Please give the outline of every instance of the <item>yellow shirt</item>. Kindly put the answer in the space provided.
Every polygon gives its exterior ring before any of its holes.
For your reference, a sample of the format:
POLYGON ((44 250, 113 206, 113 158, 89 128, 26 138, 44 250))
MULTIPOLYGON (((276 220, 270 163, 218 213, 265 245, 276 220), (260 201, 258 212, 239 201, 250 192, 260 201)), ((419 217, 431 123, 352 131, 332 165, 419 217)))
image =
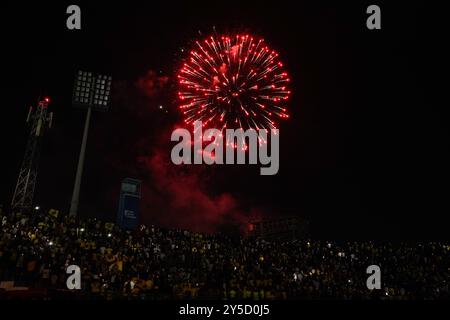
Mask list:
POLYGON ((123 271, 123 262, 124 261, 120 260, 116 262, 118 270, 121 271, 123 271))

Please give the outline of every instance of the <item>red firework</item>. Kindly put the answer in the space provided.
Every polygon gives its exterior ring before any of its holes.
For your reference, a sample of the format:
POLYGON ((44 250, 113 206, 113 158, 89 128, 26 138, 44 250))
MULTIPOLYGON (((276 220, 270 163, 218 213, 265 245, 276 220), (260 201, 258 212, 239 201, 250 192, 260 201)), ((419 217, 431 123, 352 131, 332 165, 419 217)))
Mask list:
POLYGON ((278 119, 288 118, 285 104, 290 95, 289 84, 290 80, 287 73, 278 57, 278 53, 271 49, 265 44, 263 39, 256 39, 248 35, 238 35, 232 37, 223 36, 219 39, 212 36, 201 42, 197 41, 194 49, 190 51, 190 55, 178 73, 179 87, 178 95, 181 102, 180 108, 184 114, 186 123, 190 124, 198 120, 205 126, 218 128, 237 127, 241 128, 268 129, 276 128, 278 119))

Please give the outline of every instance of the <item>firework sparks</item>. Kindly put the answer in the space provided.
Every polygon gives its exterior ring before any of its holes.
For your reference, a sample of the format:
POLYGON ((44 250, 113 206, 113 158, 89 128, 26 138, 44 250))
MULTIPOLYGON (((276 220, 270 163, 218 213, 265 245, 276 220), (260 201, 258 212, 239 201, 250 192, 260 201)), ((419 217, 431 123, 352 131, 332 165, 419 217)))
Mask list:
POLYGON ((233 128, 273 129, 277 127, 277 120, 290 117, 285 106, 290 94, 289 85, 290 79, 278 57, 278 53, 268 47, 262 39, 256 39, 248 35, 237 35, 233 37, 210 37, 201 42, 197 41, 188 58, 178 73, 180 108, 183 112, 186 124, 191 124, 195 121, 202 121, 204 126, 219 128, 233 128))

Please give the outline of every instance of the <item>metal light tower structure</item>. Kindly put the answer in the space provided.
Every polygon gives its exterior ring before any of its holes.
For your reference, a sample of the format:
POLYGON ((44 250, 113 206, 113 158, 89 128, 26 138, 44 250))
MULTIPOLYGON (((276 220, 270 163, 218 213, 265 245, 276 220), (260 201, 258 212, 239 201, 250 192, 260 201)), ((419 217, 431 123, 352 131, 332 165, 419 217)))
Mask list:
POLYGON ((20 210, 23 211, 27 211, 31 210, 36 182, 41 144, 46 127, 51 128, 53 116, 53 113, 48 111, 49 98, 44 98, 43 100, 38 102, 38 106, 36 108, 30 107, 26 120, 31 126, 24 157, 12 200, 11 206, 14 211, 20 210))
POLYGON ((92 108, 93 110, 106 112, 109 108, 110 96, 112 77, 104 75, 96 74, 91 72, 79 71, 77 74, 74 87, 72 102, 73 106, 81 108, 87 109, 86 119, 85 122, 81 147, 78 162, 76 175, 69 214, 76 217, 78 209, 80 188, 84 164, 85 154, 89 127, 92 108))

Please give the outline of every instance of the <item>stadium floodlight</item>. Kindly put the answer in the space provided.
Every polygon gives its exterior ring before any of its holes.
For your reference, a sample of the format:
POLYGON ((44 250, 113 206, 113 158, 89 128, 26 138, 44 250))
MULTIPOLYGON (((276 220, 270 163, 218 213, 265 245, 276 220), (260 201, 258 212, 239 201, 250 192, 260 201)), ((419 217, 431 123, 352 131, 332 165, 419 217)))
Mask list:
POLYGON ((83 137, 78 162, 77 170, 70 209, 69 214, 73 216, 76 216, 78 208, 79 196, 82 174, 83 170, 86 146, 91 113, 91 110, 107 112, 109 108, 111 92, 112 77, 110 76, 98 74, 86 71, 77 71, 73 92, 72 102, 73 106, 87 109, 86 119, 83 133, 83 137))
POLYGON ((75 84, 73 94, 73 105, 82 108, 92 108, 98 111, 107 111, 109 107, 111 89, 112 77, 110 76, 95 74, 91 72, 78 71, 75 81, 75 84))

